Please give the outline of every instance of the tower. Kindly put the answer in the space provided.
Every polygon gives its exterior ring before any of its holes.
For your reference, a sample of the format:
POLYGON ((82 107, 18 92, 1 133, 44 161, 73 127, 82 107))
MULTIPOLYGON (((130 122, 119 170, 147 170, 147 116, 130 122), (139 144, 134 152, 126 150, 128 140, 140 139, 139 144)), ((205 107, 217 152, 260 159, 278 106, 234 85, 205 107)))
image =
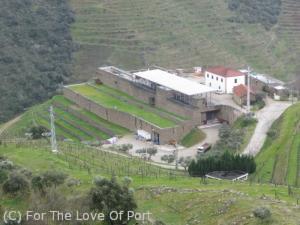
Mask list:
POLYGON ((50 109, 50 115, 51 131, 51 148, 52 152, 56 153, 57 151, 58 153, 57 146, 56 138, 55 127, 55 123, 54 125, 55 120, 53 107, 51 104, 50 109))

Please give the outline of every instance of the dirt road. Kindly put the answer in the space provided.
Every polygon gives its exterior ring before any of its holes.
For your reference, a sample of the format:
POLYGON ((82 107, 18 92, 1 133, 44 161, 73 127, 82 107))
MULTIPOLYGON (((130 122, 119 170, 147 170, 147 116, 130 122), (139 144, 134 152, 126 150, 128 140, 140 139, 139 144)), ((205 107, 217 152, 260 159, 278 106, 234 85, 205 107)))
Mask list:
POLYGON ((0 137, 4 132, 6 130, 19 120, 21 117, 22 116, 19 116, 15 118, 2 125, 0 128, 0 137))
POLYGON ((245 149, 243 153, 244 154, 255 155, 259 152, 263 145, 267 136, 267 133, 274 121, 278 119, 280 116, 291 104, 292 103, 288 102, 275 101, 269 98, 268 98, 266 102, 266 106, 261 110, 256 113, 256 115, 258 122, 256 128, 252 137, 248 145, 245 149))

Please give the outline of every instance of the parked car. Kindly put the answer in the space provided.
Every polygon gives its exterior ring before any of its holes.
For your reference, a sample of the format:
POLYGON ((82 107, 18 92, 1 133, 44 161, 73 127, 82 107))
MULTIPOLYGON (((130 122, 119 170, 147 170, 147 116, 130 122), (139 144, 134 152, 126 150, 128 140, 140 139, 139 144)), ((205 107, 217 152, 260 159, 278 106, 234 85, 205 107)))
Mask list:
POLYGON ((204 153, 210 150, 212 146, 210 146, 212 145, 208 143, 204 143, 204 144, 198 147, 197 150, 198 153, 204 153))

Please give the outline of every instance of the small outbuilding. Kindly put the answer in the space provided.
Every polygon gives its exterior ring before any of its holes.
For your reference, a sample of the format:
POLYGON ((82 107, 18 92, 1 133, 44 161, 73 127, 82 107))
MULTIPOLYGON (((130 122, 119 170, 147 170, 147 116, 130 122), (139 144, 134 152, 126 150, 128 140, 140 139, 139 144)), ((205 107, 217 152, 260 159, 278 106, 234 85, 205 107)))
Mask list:
MULTIPOLYGON (((233 99, 238 105, 242 106, 247 104, 247 97, 248 87, 246 85, 242 84, 239 85, 234 87, 233 90, 233 99)), ((251 90, 250 91, 250 102, 252 103, 256 101, 256 97, 255 93, 251 90)))

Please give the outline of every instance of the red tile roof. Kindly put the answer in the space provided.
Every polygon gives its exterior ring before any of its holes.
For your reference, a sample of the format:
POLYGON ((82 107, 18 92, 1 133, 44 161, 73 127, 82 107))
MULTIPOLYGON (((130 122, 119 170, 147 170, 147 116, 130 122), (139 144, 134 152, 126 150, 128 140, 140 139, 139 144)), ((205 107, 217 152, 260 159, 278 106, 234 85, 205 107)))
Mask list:
POLYGON ((206 71, 211 72, 209 73, 213 73, 217 75, 225 77, 229 77, 244 76, 245 74, 239 71, 229 68, 227 68, 222 66, 218 66, 216 67, 212 67, 207 69, 206 71))
MULTIPOLYGON (((234 95, 238 96, 239 97, 243 97, 247 95, 247 93, 248 87, 245 85, 241 84, 239 85, 234 87, 233 90, 234 95)), ((249 91, 253 94, 255 93, 251 90, 249 91)))

